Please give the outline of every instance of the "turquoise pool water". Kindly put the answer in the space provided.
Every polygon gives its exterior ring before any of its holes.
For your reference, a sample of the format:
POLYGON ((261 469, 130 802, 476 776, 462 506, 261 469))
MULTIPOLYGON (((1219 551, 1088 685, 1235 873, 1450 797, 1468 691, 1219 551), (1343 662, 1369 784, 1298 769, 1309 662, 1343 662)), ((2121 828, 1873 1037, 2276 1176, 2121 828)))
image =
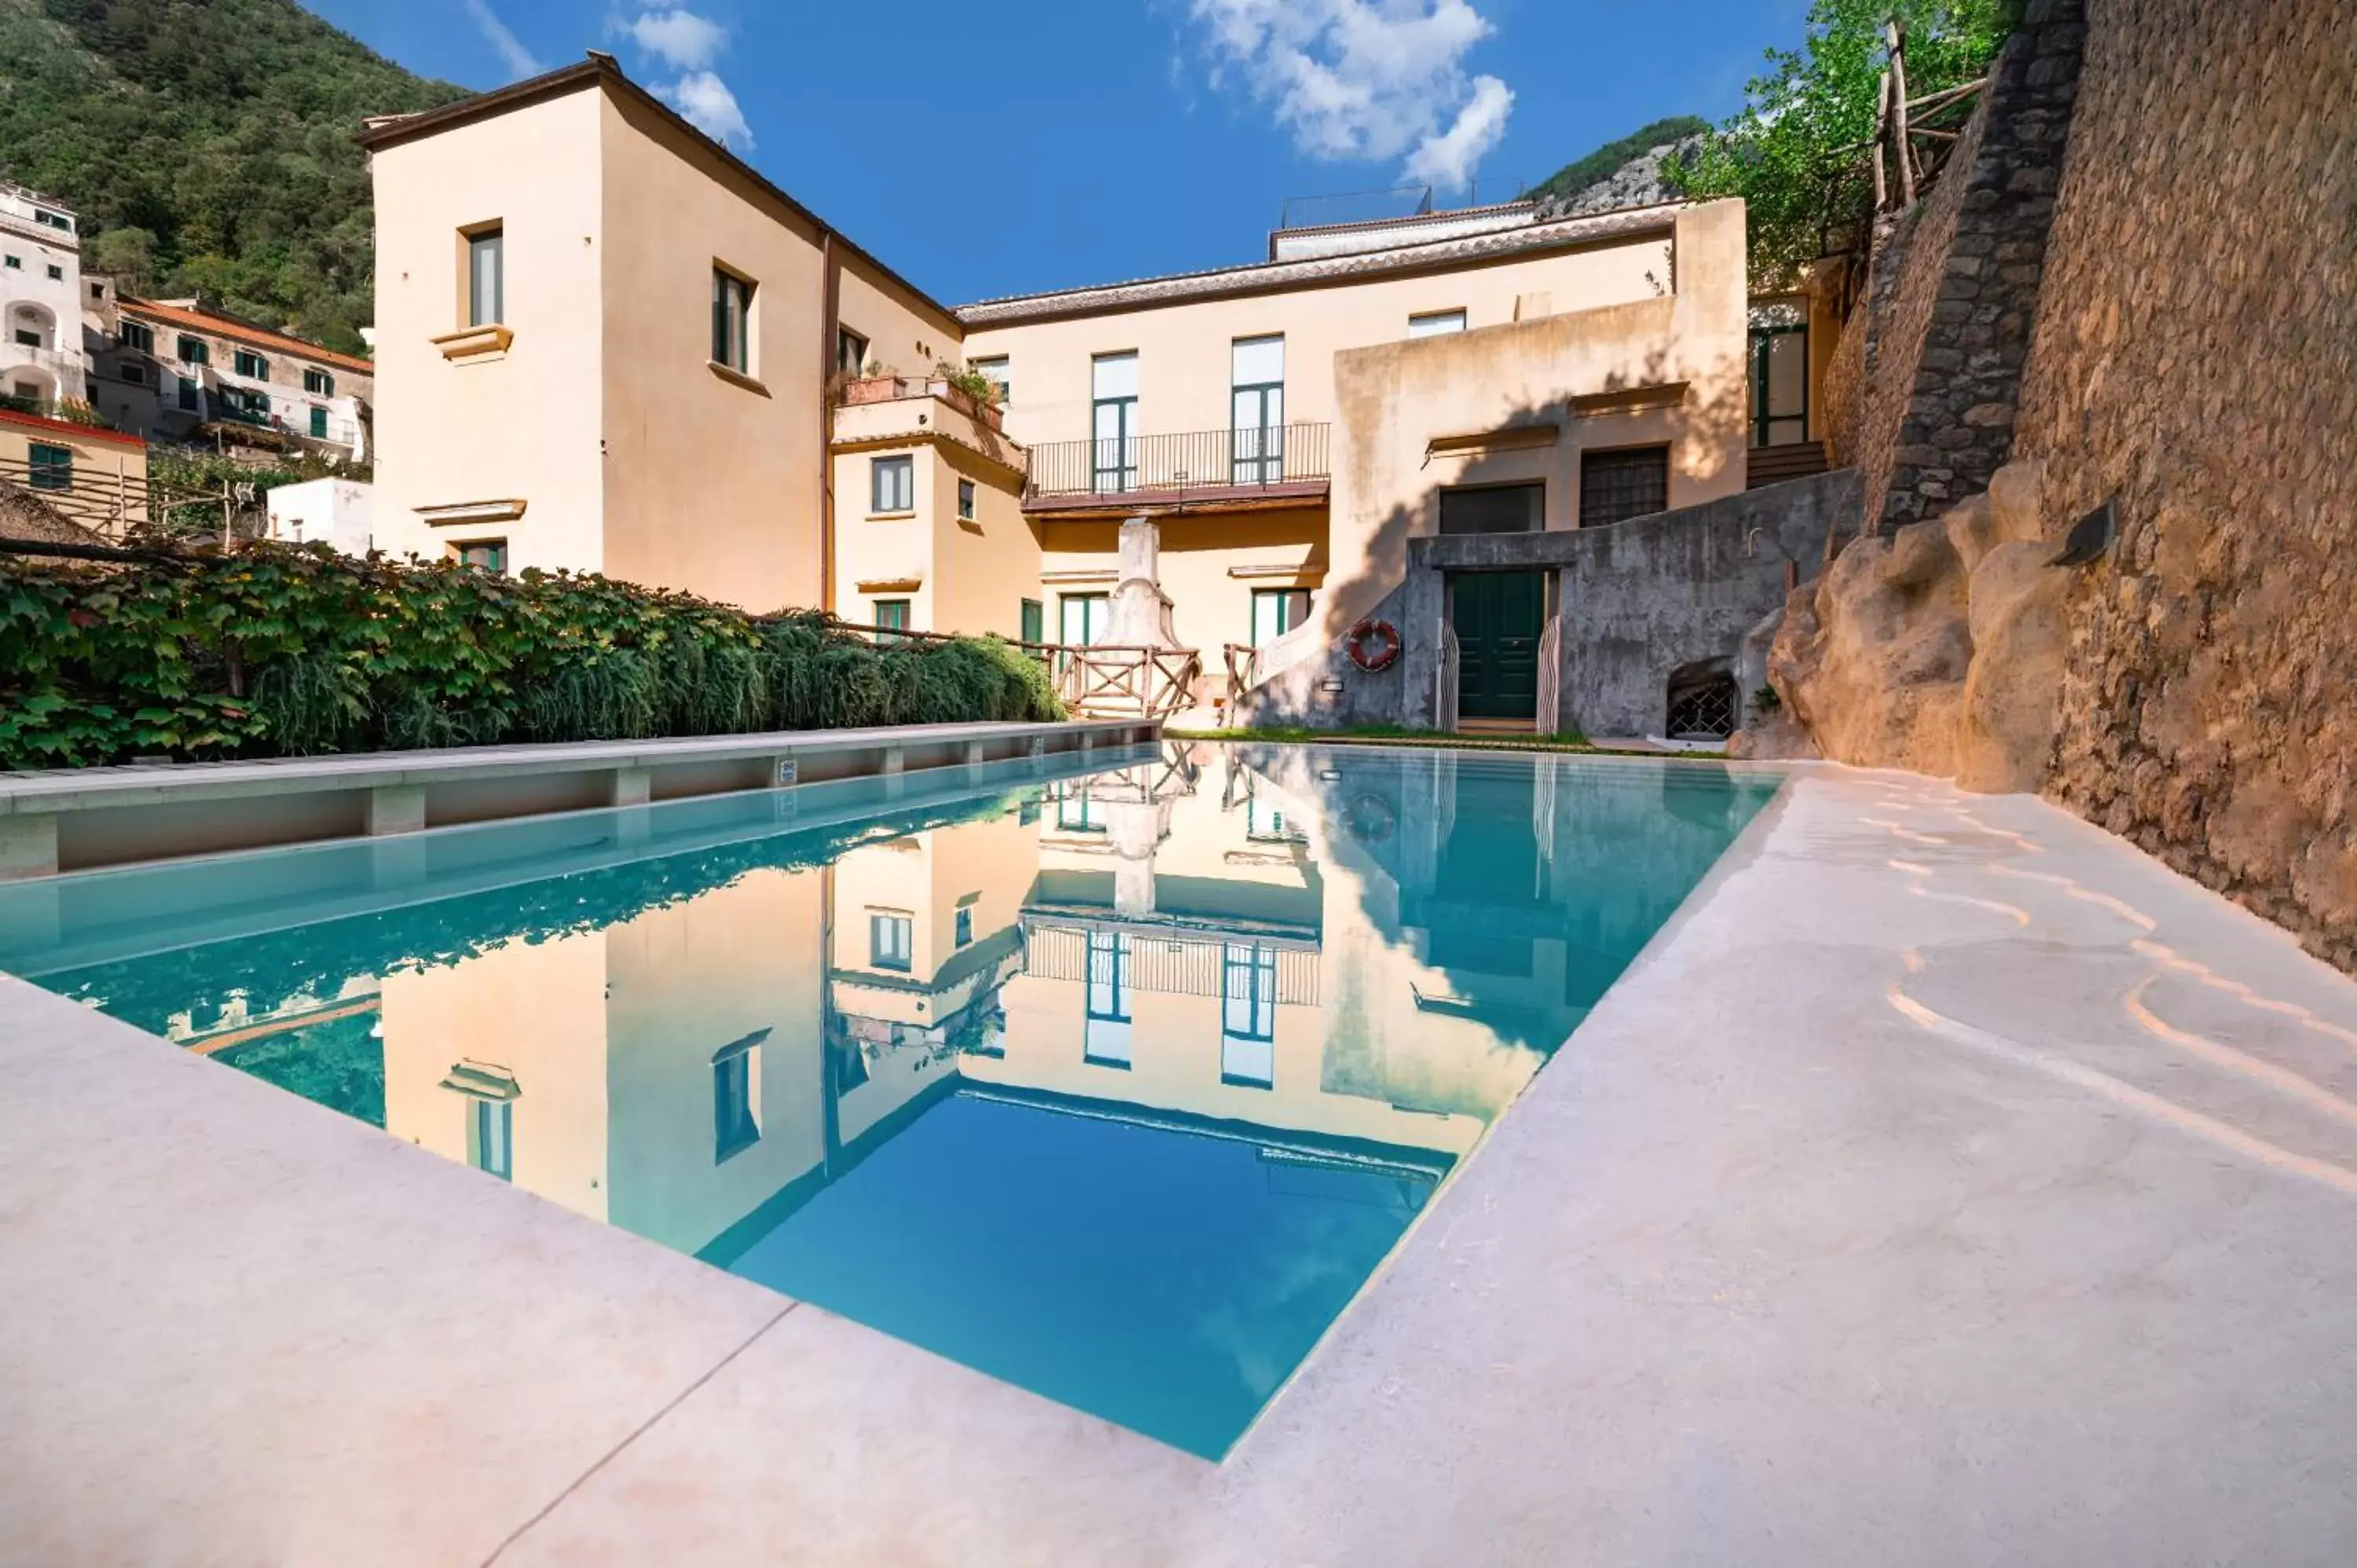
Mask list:
POLYGON ((252 854, 0 887, 0 966, 454 1161, 1208 1458, 1225 1454, 1517 1095, 1775 789, 1717 767, 1427 751, 1175 745, 1114 756, 1088 773, 1014 764, 252 854))

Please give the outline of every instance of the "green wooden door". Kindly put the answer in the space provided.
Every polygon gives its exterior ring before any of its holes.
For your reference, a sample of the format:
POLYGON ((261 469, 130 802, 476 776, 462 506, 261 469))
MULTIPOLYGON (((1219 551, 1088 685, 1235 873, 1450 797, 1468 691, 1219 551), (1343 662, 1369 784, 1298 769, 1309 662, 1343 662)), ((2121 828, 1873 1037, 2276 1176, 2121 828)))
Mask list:
POLYGON ((1533 572, 1456 574, 1451 580, 1453 626, 1459 650, 1459 719, 1536 719, 1539 650, 1544 618, 1544 574, 1533 572))

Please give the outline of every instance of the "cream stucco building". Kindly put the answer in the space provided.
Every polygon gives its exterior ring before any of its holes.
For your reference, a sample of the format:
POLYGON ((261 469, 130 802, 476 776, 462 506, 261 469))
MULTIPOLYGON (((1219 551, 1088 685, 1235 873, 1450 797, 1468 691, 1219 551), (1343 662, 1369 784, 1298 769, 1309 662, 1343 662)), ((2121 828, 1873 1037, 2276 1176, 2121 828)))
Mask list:
MULTIPOLYGON (((1527 203, 1278 233, 1265 262, 1222 270, 943 306, 593 54, 585 63, 440 110, 371 123, 378 239, 378 545, 500 567, 593 570, 763 609, 818 605, 848 622, 1075 645, 1137 639, 1197 650, 1205 673, 1188 699, 1215 704, 1321 654, 1400 587, 1417 536, 1584 530, 1739 494, 1755 445, 1810 439, 1803 385, 1799 418, 1762 418, 1741 203, 1674 204, 1546 221, 1527 203), (1116 618, 1124 521, 1155 523, 1150 615, 1116 618), (973 397, 960 370, 995 382, 996 399, 973 397)), ((1564 608, 1544 572, 1472 574, 1445 601, 1463 651, 1464 713, 1534 719, 1540 623, 1564 608)))

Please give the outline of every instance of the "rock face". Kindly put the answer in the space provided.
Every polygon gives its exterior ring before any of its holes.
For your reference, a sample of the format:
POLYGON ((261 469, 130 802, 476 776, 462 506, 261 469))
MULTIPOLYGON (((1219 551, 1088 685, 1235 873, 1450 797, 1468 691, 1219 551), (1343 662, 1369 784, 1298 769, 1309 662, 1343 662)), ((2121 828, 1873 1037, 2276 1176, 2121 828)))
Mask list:
MULTIPOLYGON (((2067 645, 2063 607, 2076 575, 2054 567, 2035 503, 2040 479, 2032 466, 2015 464, 1998 475, 1990 491, 1936 519, 1850 544, 1815 583, 1794 590, 1769 655, 1768 676, 1789 716, 1828 758, 1860 766, 1890 767, 1953 777, 1965 788, 1985 792, 2035 790, 2045 779, 2055 745, 2056 701, 2067 645)), ((1797 755, 1794 739, 1762 727, 1760 735, 1742 741, 1742 756, 1797 755)))
POLYGON ((1677 199, 1663 173, 1663 163, 1688 158, 1701 141, 1697 136, 1655 145, 1599 180, 1570 195, 1544 203, 1537 218, 1543 221, 1640 206, 1652 205, 1677 199))

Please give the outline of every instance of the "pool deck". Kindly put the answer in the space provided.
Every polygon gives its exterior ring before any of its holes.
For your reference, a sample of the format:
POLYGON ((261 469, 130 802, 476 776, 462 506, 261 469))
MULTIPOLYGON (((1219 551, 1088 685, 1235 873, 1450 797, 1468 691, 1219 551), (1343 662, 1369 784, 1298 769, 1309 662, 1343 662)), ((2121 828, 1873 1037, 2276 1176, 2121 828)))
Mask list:
POLYGON ((1971 797, 1914 776, 1803 768, 1598 1007, 1223 1466, 1206 1464, 557 1208, 15 981, 0 979, 0 1562, 49 1564, 503 1564, 2347 1563, 2357 1536, 2357 988, 2280 932, 2036 799, 1971 797))

